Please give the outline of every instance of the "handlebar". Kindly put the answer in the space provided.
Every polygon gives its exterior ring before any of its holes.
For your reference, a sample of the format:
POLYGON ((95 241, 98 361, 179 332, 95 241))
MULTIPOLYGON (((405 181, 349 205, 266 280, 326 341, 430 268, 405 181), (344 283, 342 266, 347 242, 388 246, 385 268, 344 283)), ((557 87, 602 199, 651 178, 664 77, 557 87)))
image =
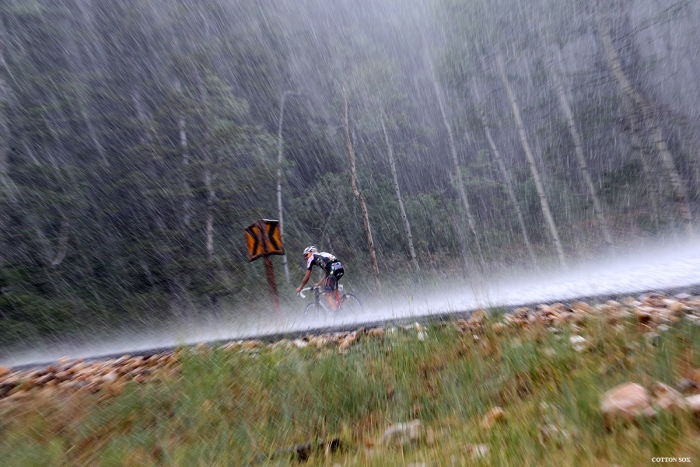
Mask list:
POLYGON ((307 287, 302 289, 298 294, 299 295, 303 298, 304 298, 307 296, 303 293, 310 290, 318 289, 320 287, 316 286, 312 286, 314 287, 307 287))

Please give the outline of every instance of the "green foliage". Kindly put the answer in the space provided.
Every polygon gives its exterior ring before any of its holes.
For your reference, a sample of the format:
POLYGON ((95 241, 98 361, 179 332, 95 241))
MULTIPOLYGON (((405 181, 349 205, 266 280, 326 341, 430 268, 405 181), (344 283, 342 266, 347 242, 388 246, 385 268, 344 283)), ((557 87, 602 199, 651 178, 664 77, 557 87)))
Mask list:
POLYGON ((306 464, 317 465, 356 463, 360 465, 404 465, 408 462, 471 462, 465 444, 488 444, 489 452, 481 461, 488 465, 556 464, 597 465, 602 462, 643 463, 652 457, 673 454, 694 457, 700 454, 694 441, 698 434, 697 422, 682 413, 662 412, 658 417, 605 430, 600 408, 602 394, 619 383, 633 381, 647 385, 656 380, 671 384, 679 371, 698 364, 698 352, 689 352, 687 346, 697 342, 698 326, 688 322, 674 325, 664 336, 660 345, 650 347, 631 319, 621 322, 615 330, 604 318, 590 318, 584 331, 591 345, 587 352, 575 352, 569 341, 571 330, 567 325, 556 334, 541 327, 495 334, 487 325, 475 340, 471 333, 459 334, 452 325, 426 327, 420 340, 415 329, 388 330, 382 339, 364 336, 343 355, 332 348, 269 346, 253 351, 233 351, 220 348, 179 351, 180 373, 139 386, 133 384, 112 400, 81 393, 55 398, 28 400, 2 409, 0 455, 18 465, 136 464, 201 465, 294 465, 296 461, 284 451, 302 442, 339 437, 342 447, 337 453, 314 452, 306 464), (414 446, 398 449, 381 446, 381 437, 388 426, 418 418, 430 434, 414 446), (488 429, 481 427, 482 417, 496 405, 503 409, 507 420, 488 429), (560 436, 542 438, 542 429, 555 425, 560 436))

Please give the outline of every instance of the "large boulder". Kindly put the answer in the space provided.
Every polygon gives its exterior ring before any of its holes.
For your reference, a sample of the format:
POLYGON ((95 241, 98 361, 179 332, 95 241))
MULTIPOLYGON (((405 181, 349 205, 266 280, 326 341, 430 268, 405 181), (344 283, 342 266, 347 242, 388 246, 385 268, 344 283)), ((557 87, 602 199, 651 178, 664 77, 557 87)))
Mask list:
POLYGON ((632 421, 643 416, 654 416, 655 413, 651 406, 652 398, 645 388, 638 384, 629 382, 620 385, 606 392, 602 398, 601 409, 605 422, 606 427, 609 427, 617 421, 632 421))
POLYGON ((689 396, 685 398, 685 401, 686 405, 691 412, 697 415, 700 415, 700 394, 696 394, 698 395, 689 396))
POLYGON ((654 398, 653 404, 663 410, 687 410, 687 405, 685 400, 681 393, 667 385, 660 382, 656 382, 652 390, 654 398))

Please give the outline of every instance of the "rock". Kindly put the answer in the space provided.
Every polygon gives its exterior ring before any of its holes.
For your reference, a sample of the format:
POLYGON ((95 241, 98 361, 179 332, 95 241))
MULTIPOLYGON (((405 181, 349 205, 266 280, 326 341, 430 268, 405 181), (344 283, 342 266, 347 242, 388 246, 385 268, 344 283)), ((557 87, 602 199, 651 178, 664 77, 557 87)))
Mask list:
POLYGON ((692 310, 687 306, 680 302, 675 300, 665 299, 664 302, 668 310, 675 314, 679 314, 684 313, 692 310))
POLYGON ((588 349, 588 343, 586 339, 581 336, 577 335, 575 335, 570 337, 570 342, 575 350, 578 352, 582 352, 588 349))
POLYGON ((555 311, 551 311, 547 316, 547 320, 551 323, 549 324, 554 324, 558 323, 562 321, 562 316, 559 312, 555 311))
POLYGON ((659 294, 653 293, 647 293, 649 294, 644 294, 638 297, 639 301, 650 306, 659 307, 663 306, 663 299, 668 297, 659 294))
POLYGON ((679 380, 677 385, 678 391, 682 393, 686 393, 690 391, 700 389, 697 383, 692 379, 687 378, 683 378, 679 380))
POLYGON ((347 352, 351 345, 357 340, 357 336, 353 333, 352 334, 348 334, 345 338, 343 338, 338 348, 339 352, 343 354, 347 352))
POLYGON ((593 313, 595 312, 593 307, 585 302, 580 301, 571 305, 571 309, 575 312, 593 313))
POLYGON ((641 302, 638 302, 636 298, 629 296, 628 296, 622 299, 622 303, 627 306, 635 306, 641 302))
POLYGON ((480 426, 485 430, 489 430, 497 423, 506 423, 507 419, 504 410, 500 407, 495 407, 490 409, 485 416, 481 419, 480 426))
POLYGON ((638 307, 634 309, 634 313, 637 319, 640 323, 645 324, 651 321, 653 317, 654 309, 647 307, 638 307))
POLYGON ((501 334, 505 331, 507 327, 504 323, 500 322, 499 322, 492 324, 492 328, 495 333, 499 335, 501 334))
POLYGON ((679 318, 673 314, 670 310, 661 308, 663 309, 655 309, 652 315, 652 319, 656 324, 661 323, 665 323, 676 322, 679 318))
POLYGON ((469 323, 474 323, 478 324, 488 319, 488 315, 486 311, 482 309, 477 309, 479 310, 474 311, 470 317, 469 321, 471 322, 469 323))
POLYGON ((242 342, 240 341, 232 341, 225 344, 221 347, 222 350, 227 351, 231 351, 236 350, 241 346, 242 342))
POLYGON ((385 332, 384 328, 374 328, 367 331, 367 334, 369 337, 382 338, 384 337, 385 332))
POLYGON ((250 341, 245 341, 239 346, 244 350, 255 350, 260 348, 264 346, 263 342, 256 340, 248 340, 250 341))
POLYGON ((424 429, 422 423, 417 419, 416 419, 406 423, 400 423, 389 426, 386 430, 382 438, 382 445, 391 446, 402 448, 419 443, 423 437, 424 429))
POLYGON ((16 383, 10 382, 4 382, 0 383, 0 400, 10 394, 11 391, 16 387, 16 383))
POLYGON ((11 369, 8 367, 0 367, 0 378, 3 378, 11 373, 11 369))
POLYGON ((691 396, 685 398, 685 402, 688 409, 693 413, 697 415, 700 414, 700 394, 691 396))
POLYGON ((652 391, 654 398, 653 404, 664 410, 671 410, 675 409, 686 410, 686 403, 682 395, 677 391, 664 383, 656 382, 652 391))
POLYGON ((610 427, 611 423, 616 420, 633 420, 640 416, 652 416, 656 414, 651 407, 651 397, 647 390, 640 385, 635 383, 628 382, 620 385, 606 392, 602 398, 601 408, 605 421, 606 427, 610 427))
POLYGON ((296 339, 293 341, 293 345, 298 348, 304 348, 308 346, 309 344, 308 342, 303 340, 304 339, 296 339))
POLYGON ((116 371, 112 371, 101 377, 101 381, 104 383, 108 384, 112 384, 117 381, 118 377, 118 375, 116 371))

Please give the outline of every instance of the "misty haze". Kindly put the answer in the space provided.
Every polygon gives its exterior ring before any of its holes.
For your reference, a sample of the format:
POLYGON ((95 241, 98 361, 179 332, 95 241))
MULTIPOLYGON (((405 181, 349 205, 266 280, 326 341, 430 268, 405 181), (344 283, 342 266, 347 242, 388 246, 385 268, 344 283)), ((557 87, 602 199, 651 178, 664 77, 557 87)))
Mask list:
POLYGON ((0 278, 0 353, 8 365, 49 358, 117 352, 361 322, 590 295, 680 287, 697 283, 698 245, 694 239, 700 196, 700 5, 693 1, 411 1, 194 1, 6 0, 0 7, 0 218, 2 222, 0 278), (329 316, 318 322, 301 314, 307 302, 294 293, 307 267, 301 253, 308 244, 333 253, 346 265, 342 284, 361 298, 365 309, 358 316, 329 316), (282 312, 272 310, 262 259, 249 263, 242 229, 262 218, 280 219, 287 256, 272 256, 282 312))
POLYGON ((10 466, 305 466, 309 467, 620 466, 666 463, 698 465, 700 449, 700 0, 0 0, 0 463, 10 466))

